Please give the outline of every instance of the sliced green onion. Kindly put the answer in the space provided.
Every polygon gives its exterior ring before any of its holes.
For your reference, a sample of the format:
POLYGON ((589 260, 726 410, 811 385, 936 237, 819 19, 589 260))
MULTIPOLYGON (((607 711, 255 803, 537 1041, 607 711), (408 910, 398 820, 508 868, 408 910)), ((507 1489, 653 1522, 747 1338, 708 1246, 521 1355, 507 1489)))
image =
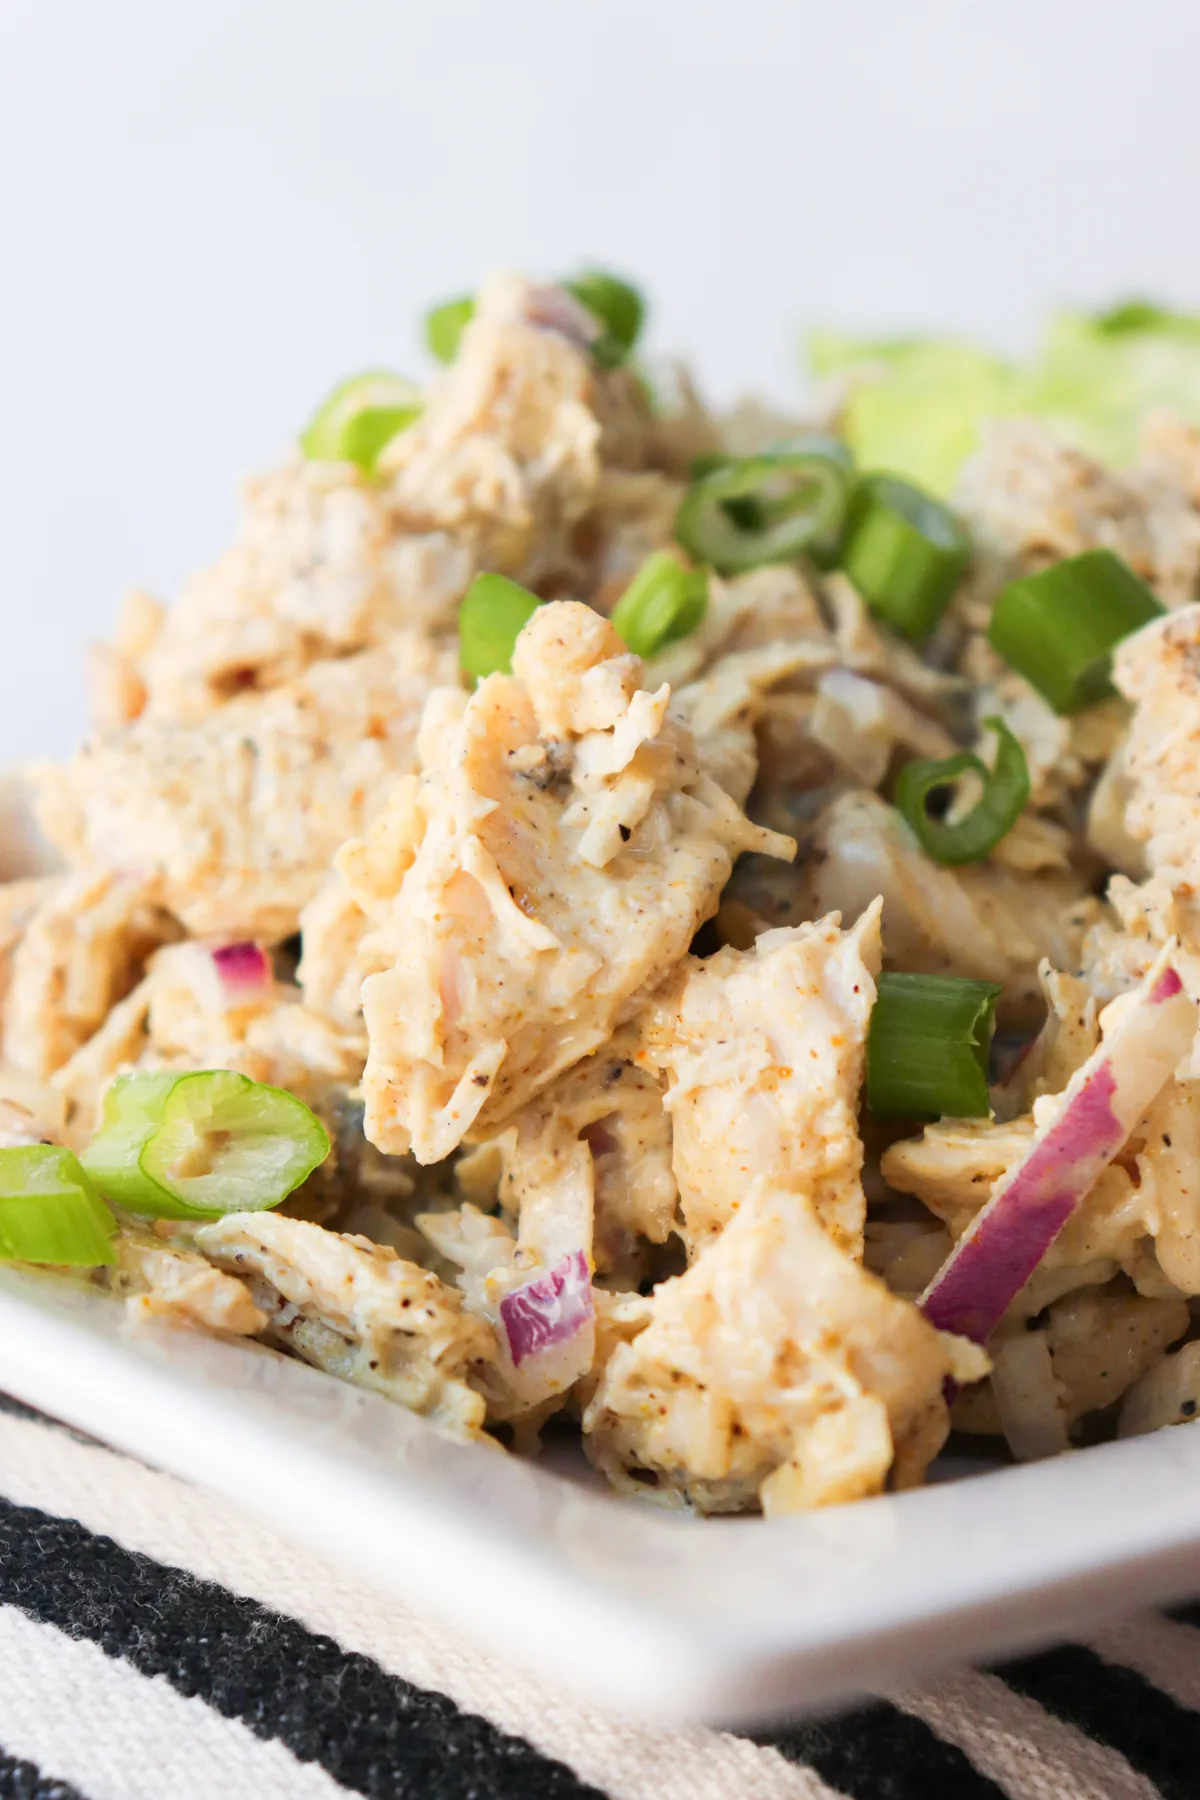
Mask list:
POLYGON ((708 578, 706 570, 687 570, 670 551, 662 550, 652 553, 639 568, 610 617, 613 626, 630 650, 645 658, 653 657, 665 644, 689 635, 702 621, 708 605, 708 578))
POLYGON ((461 666, 466 674, 481 678, 491 673, 511 673, 513 649, 522 628, 541 603, 536 594, 504 576, 488 573, 476 576, 460 605, 458 621, 461 666))
POLYGON ((417 418, 423 408, 420 388, 406 378, 384 371, 374 371, 350 378, 338 386, 321 405, 300 437, 301 448, 308 459, 352 462, 366 474, 372 473, 383 447, 417 418))
POLYGON ((1120 641, 1165 611, 1150 589, 1109 549, 1093 549, 1008 584, 996 601, 987 635, 993 648, 1038 690, 1059 714, 1069 714, 1112 695, 1111 652, 1120 641))
POLYGON ((320 1120, 294 1095, 228 1070, 192 1072, 134 1073, 118 1077, 106 1092, 101 1125, 81 1158, 88 1173, 103 1192, 131 1213, 162 1218, 211 1218, 238 1211, 263 1210, 279 1205, 329 1155, 330 1139, 320 1120))
POLYGON ((993 716, 983 722, 997 737, 996 765, 990 770, 975 753, 963 752, 942 760, 915 760, 904 767, 896 783, 895 802, 926 853, 939 863, 957 865, 976 861, 987 855, 1012 828, 1027 803, 1030 791, 1028 764, 1021 744, 1001 719, 993 716), (931 791, 948 786, 970 770, 983 780, 983 794, 967 814, 951 824, 930 816, 926 803, 931 791))
POLYGON ((643 298, 634 287, 614 276, 598 270, 590 270, 562 282, 562 286, 592 314, 604 328, 603 336, 592 345, 592 354, 602 366, 612 367, 625 360, 638 338, 643 325, 645 310, 643 298))
POLYGON ((445 303, 427 312, 425 320, 425 338, 428 349, 439 362, 446 364, 453 362, 457 354, 462 333, 473 317, 475 310, 474 296, 465 296, 445 303))
POLYGON ((734 573, 764 564, 787 561, 816 544, 827 542, 840 532, 845 513, 849 485, 847 469, 841 462, 820 452, 804 451, 796 453, 773 453, 731 461, 694 482, 680 506, 675 526, 677 540, 697 562, 709 564, 722 573, 734 573))
POLYGON ((987 1082, 988 1057, 1000 985, 972 979, 885 972, 879 976, 867 1042, 866 1083, 868 1104, 876 1117, 930 1120, 944 1116, 962 1118, 987 1116, 990 1110, 987 1082))
POLYGON ((966 532, 954 514, 940 502, 900 478, 884 474, 872 474, 861 477, 851 498, 840 564, 866 602, 900 633, 915 640, 926 637, 938 623, 969 561, 971 547, 966 532))
POLYGON ((117 1223, 84 1168, 69 1150, 55 1145, 37 1144, 0 1149, 0 1260, 82 1267, 106 1265, 116 1261, 112 1241, 117 1223))

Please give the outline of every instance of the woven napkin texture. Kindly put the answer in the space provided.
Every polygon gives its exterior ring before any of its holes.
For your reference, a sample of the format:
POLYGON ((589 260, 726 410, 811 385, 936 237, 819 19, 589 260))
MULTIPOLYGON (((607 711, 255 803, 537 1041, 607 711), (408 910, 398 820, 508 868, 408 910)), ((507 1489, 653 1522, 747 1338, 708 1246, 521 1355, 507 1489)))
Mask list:
POLYGON ((94 1443, 7 1401, 0 1412, 0 1797, 30 1800, 327 1800, 348 1794, 386 1800, 800 1800, 1150 1800, 1200 1797, 1200 1606, 1140 1617, 1076 1642, 980 1671, 958 1669, 918 1688, 864 1702, 832 1719, 777 1728, 754 1736, 613 1718, 479 1653, 218 1498, 94 1443))

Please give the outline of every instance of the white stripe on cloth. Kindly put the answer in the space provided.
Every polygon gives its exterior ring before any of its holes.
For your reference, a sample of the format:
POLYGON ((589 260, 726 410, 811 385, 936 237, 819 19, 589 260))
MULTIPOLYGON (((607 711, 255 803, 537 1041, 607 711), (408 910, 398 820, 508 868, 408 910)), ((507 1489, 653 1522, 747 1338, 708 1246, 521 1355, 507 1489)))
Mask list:
POLYGON ((562 1762, 614 1800, 798 1800, 833 1800, 835 1792, 810 1769, 794 1765, 773 1749, 702 1727, 672 1729, 612 1718, 485 1656, 281 1537, 222 1499, 105 1449, 76 1441, 55 1427, 0 1414, 0 1491, 13 1502, 72 1519, 125 1547, 228 1588, 333 1638, 342 1648, 370 1656, 391 1674, 447 1697, 562 1762))
POLYGON ((237 1720, 227 1720, 198 1699, 183 1697, 161 1677, 147 1677, 89 1641, 75 1640, 9 1606, 0 1606, 0 1740, 10 1755, 35 1764, 43 1774, 69 1782, 93 1800, 263 1800, 346 1800, 347 1791, 317 1766, 299 1762, 282 1744, 261 1740, 237 1720))
POLYGON ((957 1745, 971 1761, 1016 1800, 1159 1800, 1159 1788, 1129 1765, 1120 1753, 1093 1742, 1071 1725, 1060 1721, 1027 1698, 1012 1691, 999 1677, 971 1670, 956 1670, 938 1677, 919 1690, 888 1694, 893 1704, 922 1719, 939 1736, 957 1745))
POLYGON ((1090 1648, 1108 1661, 1133 1669, 1179 1704, 1193 1710, 1200 1710, 1200 1658, 1197 1654, 1197 1635, 1194 1629, 1156 1615, 1143 1615, 1097 1631, 1086 1640, 1090 1648))

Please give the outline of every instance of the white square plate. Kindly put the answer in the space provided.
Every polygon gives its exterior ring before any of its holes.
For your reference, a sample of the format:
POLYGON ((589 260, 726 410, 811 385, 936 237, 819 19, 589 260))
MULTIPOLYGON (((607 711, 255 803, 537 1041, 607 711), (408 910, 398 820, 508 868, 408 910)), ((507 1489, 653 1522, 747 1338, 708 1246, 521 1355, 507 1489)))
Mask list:
POLYGON ((482 1446, 456 1443, 402 1409, 265 1349, 166 1327, 130 1327, 118 1302, 72 1282, 10 1269, 0 1271, 0 1388, 148 1462, 218 1490, 480 1642, 609 1705, 736 1724, 826 1704, 855 1691, 904 1683, 937 1663, 998 1654, 1092 1624, 1104 1614, 1200 1591, 1200 1430, 1180 1429, 785 1521, 683 1518, 482 1446))

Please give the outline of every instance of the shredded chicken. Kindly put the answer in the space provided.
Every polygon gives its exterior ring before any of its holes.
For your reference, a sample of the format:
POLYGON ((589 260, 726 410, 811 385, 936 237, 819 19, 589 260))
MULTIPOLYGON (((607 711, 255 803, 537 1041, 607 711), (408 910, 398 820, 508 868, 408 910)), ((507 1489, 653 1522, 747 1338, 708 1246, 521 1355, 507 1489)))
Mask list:
POLYGON ((241 537, 216 563, 189 581, 168 611, 138 593, 126 599, 114 643, 93 664, 99 726, 124 724, 144 711, 167 724, 195 723, 248 689, 266 689, 293 682, 315 661, 386 644, 407 627, 423 632, 448 629, 474 569, 468 548, 444 532, 412 533, 402 530, 382 490, 347 463, 314 462, 293 454, 281 467, 247 484, 241 537))
POLYGON ((21 933, 5 957, 7 979, 3 996, 3 1057, 11 1064, 42 1079, 59 1069, 105 1020, 136 980, 145 956, 176 933, 159 904, 161 889, 153 876, 91 870, 43 883, 18 883, 17 905, 9 912, 9 926, 22 919, 21 933))
MULTIPOLYGON (((501 272, 482 283, 458 349, 370 470, 313 455, 311 435, 248 486, 235 541, 167 605, 135 589, 86 665, 94 734, 65 766, 36 771, 43 837, 22 824, 19 777, 0 790, 0 1150, 20 1172, 89 1148, 116 1076, 222 1068, 290 1092, 327 1126, 330 1155, 272 1210, 142 1227, 136 1183, 118 1193, 117 1263, 93 1276, 135 1316, 259 1341, 470 1435, 528 1452, 555 1415, 581 1425, 586 1451, 618 1488, 698 1510, 789 1513, 921 1482, 950 1425, 1003 1437, 1019 1460, 1054 1454, 1104 1435, 1182 1422, 1200 1405, 1192 1316, 1200 1297, 1200 1036, 1186 1049, 1200 993, 1200 430, 1165 412, 1143 420, 1136 466, 1113 472, 1021 419, 990 428, 957 496, 974 555, 941 621, 920 647, 893 635, 844 572, 781 563, 722 578, 680 512, 698 459, 765 454, 808 425, 753 402, 714 418, 684 370, 617 356, 615 332, 565 287, 501 272), (989 643, 990 610, 1006 581, 1101 545, 1125 559, 1171 612, 1117 648, 1115 696, 1063 717, 989 643), (862 1104, 876 978, 889 968, 1000 983, 986 1118, 884 1121, 862 1104), (892 804, 903 766, 982 743, 993 714, 1011 727, 1029 766, 1029 803, 983 860, 959 868, 932 860, 892 804), (642 665, 609 622, 648 555, 664 548, 704 578, 702 618, 642 665), (479 571, 523 581, 538 605, 498 672, 467 688, 457 606, 479 571), (989 1294, 937 1313, 964 1268, 989 1294), (933 1328, 972 1315, 987 1351, 933 1328), (1140 1020, 1119 1060, 1103 1037, 1122 1018, 1140 1020)), ((945 817, 954 825, 979 792, 966 776, 945 817)))
POLYGON ((196 1246, 217 1266, 246 1279, 254 1302, 267 1317, 266 1335, 313 1364, 381 1393, 462 1433, 475 1433, 483 1423, 486 1402, 473 1384, 485 1380, 496 1351, 488 1328, 462 1308, 461 1296, 428 1271, 398 1258, 394 1251, 365 1239, 339 1235, 315 1225, 270 1213, 233 1214, 195 1231, 196 1246))
POLYGON ((688 957, 656 997, 649 1016, 641 1062, 668 1075, 667 1107, 673 1126, 673 1166, 679 1185, 685 1237, 692 1258, 729 1224, 754 1180, 804 1196, 834 1243, 861 1259, 865 1203, 861 1186, 862 1148, 856 1124, 865 1042, 881 959, 878 902, 844 933, 837 913, 812 925, 764 932, 747 952, 726 948, 703 962, 688 957))
POLYGON ((151 717, 94 739, 64 768, 43 770, 40 816, 50 838, 72 862, 152 872, 159 877, 162 902, 192 934, 256 937, 272 943, 296 931, 301 910, 321 886, 335 849, 364 826, 390 773, 411 766, 420 707, 432 685, 456 678, 453 658, 419 634, 405 634, 359 656, 316 663, 293 683, 233 700, 197 725, 178 725, 151 717))
POLYGON ((189 1325, 238 1336, 254 1336, 265 1330, 269 1315, 256 1305, 244 1280, 216 1268, 206 1257, 148 1232, 125 1230, 118 1234, 116 1245, 118 1262, 109 1279, 112 1291, 125 1299, 127 1311, 133 1318, 189 1325))
POLYGON ((749 848, 791 855, 792 843, 752 826, 721 788, 700 770, 690 734, 667 718, 668 689, 639 690, 640 665, 601 618, 582 606, 562 603, 539 609, 517 641, 513 677, 491 676, 423 751, 425 778, 416 809, 424 830, 380 934, 391 949, 391 967, 364 982, 363 1002, 370 1047, 364 1080, 368 1136, 386 1150, 413 1149, 420 1161, 439 1161, 470 1131, 481 1137, 566 1069, 600 1046, 683 955, 699 923, 713 913, 736 854, 749 848))
POLYGON ((834 910, 855 917, 879 895, 883 900, 884 953, 890 965, 911 971, 972 976, 1004 984, 1003 1008, 1011 1015, 1027 1015, 1038 1003, 1037 967, 1043 956, 1058 968, 1077 966, 1084 929, 1102 910, 1073 875, 1052 871, 1019 876, 1008 868, 987 863, 958 868, 935 864, 923 855, 901 817, 876 796, 859 790, 836 798, 817 820, 803 866, 798 905, 812 918, 834 910))
POLYGON ((632 1341, 615 1349, 584 1417, 589 1453, 610 1478, 631 1491, 650 1483, 689 1500, 701 1511, 737 1510, 757 1500, 768 1514, 794 1512, 879 1492, 890 1475, 900 1487, 918 1482, 949 1429, 943 1389, 946 1380, 976 1380, 986 1372, 986 1358, 971 1345, 935 1332, 908 1301, 896 1298, 833 1243, 802 1196, 753 1185, 726 1229, 685 1275, 662 1283, 653 1295, 650 1321, 632 1341))

